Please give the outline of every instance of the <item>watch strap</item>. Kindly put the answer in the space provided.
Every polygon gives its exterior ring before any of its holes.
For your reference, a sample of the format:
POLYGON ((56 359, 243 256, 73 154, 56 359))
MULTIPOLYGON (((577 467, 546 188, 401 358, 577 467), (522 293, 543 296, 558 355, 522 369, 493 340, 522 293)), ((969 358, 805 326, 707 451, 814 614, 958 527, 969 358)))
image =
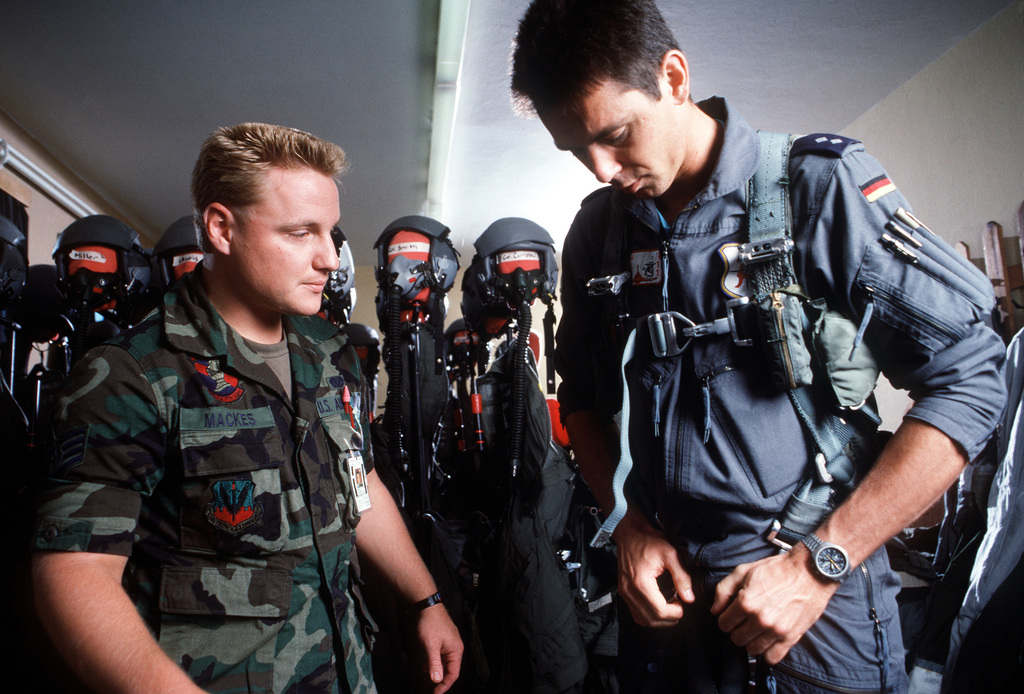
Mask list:
POLYGON ((411 604, 408 608, 410 612, 419 612, 438 604, 442 603, 442 597, 440 592, 435 592, 435 593, 423 599, 411 604))

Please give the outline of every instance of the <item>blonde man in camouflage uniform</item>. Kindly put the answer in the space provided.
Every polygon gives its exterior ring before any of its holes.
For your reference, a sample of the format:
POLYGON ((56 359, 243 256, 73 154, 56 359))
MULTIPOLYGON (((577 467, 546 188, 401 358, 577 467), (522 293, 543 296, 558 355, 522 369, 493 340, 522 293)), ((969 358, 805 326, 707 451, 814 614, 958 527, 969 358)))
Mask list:
POLYGON ((58 452, 38 516, 33 567, 40 615, 63 654, 87 683, 99 691, 374 692, 360 606, 349 567, 352 545, 387 578, 410 609, 434 692, 446 692, 458 675, 463 645, 390 497, 372 469, 366 414, 372 403, 360 403, 361 377, 355 353, 334 326, 316 317, 323 287, 339 259, 330 234, 340 215, 336 178, 346 165, 342 149, 303 132, 264 124, 246 124, 218 130, 205 141, 193 174, 192 191, 207 256, 203 267, 165 296, 163 307, 111 343, 89 352, 75 368, 55 407, 58 452))

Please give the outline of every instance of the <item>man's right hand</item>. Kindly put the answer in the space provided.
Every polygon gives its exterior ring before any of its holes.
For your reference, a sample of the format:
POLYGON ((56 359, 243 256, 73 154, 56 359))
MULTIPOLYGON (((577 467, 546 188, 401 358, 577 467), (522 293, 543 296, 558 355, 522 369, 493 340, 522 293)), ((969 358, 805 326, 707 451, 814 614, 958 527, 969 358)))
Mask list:
POLYGON ((619 576, 619 593, 624 600, 635 622, 644 627, 667 627, 676 624, 683 615, 683 603, 693 603, 694 597, 690 576, 681 565, 676 548, 640 514, 634 511, 628 511, 614 531, 613 538, 617 547, 619 576), (659 576, 666 575, 671 581, 672 588, 666 597, 658 583, 659 576))

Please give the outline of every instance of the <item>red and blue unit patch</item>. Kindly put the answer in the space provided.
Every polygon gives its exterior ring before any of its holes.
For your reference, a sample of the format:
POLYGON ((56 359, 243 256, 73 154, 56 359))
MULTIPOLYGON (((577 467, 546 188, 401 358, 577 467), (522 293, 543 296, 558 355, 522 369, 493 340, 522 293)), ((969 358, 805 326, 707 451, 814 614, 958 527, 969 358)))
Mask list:
POLYGON ((240 387, 238 378, 222 371, 219 359, 197 359, 190 357, 194 365, 197 375, 204 386, 218 402, 229 403, 237 401, 244 393, 244 389, 240 387))
POLYGON ((216 481, 212 487, 213 501, 207 505, 206 518, 214 527, 233 535, 237 535, 260 521, 263 510, 262 505, 254 503, 254 483, 249 480, 216 481))

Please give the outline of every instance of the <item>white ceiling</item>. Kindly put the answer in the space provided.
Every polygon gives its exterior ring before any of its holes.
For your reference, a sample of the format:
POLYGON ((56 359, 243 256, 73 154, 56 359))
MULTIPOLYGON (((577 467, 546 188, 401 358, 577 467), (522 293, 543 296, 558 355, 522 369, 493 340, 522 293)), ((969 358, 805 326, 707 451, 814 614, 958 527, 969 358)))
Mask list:
MULTIPOLYGON (((0 109, 117 208, 124 218, 152 242, 175 219, 189 212, 188 179, 201 140, 216 127, 246 120, 275 122, 304 129, 343 145, 353 165, 344 179, 343 223, 359 265, 373 265, 372 245, 386 225, 399 216, 426 212, 439 0, 0 0, 0 109)), ((694 97, 728 96, 754 127, 794 132, 839 131, 1009 4, 1012 0, 661 0, 660 4, 690 61, 694 97)), ((496 218, 523 215, 543 225, 560 241, 580 199, 597 184, 569 155, 556 151, 539 122, 515 117, 509 103, 507 64, 511 40, 528 0, 471 0, 451 152, 438 219, 451 227, 466 264, 472 252, 471 242, 496 218)))

